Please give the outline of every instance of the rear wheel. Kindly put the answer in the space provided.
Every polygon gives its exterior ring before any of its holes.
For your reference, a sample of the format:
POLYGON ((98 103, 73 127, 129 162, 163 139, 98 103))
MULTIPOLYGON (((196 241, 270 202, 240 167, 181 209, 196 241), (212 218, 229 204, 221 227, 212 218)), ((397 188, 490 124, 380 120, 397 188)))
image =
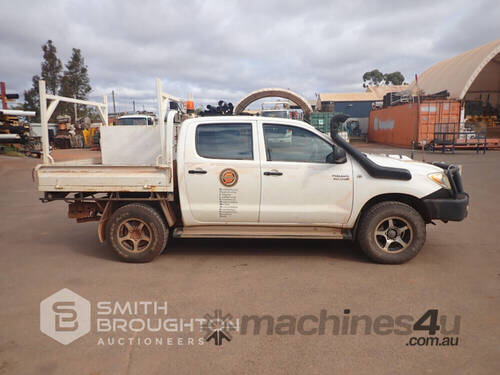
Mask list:
POLYGON ((120 257, 123 260, 129 262, 149 262, 161 253, 166 247, 169 232, 164 220, 154 208, 146 204, 132 203, 121 207, 114 212, 108 223, 107 230, 107 238, 113 249, 120 257))
POLYGON ((415 209, 408 205, 400 202, 383 202, 375 205, 368 209, 368 210, 361 219, 358 230, 358 243, 365 254, 373 260, 379 263, 396 264, 403 263, 415 257, 424 245, 426 236, 426 230, 425 223, 421 216, 415 209))

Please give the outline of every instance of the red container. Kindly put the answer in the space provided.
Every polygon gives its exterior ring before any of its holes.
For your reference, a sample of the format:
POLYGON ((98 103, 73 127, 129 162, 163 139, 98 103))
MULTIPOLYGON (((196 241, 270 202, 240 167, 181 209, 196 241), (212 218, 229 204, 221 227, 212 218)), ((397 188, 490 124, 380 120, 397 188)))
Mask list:
POLYGON ((412 140, 416 140, 419 144, 428 143, 434 139, 434 125, 437 123, 451 123, 458 124, 460 120, 460 101, 452 100, 428 100, 420 103, 410 103, 374 110, 370 112, 370 119, 368 135, 369 141, 402 147, 411 147, 412 140))

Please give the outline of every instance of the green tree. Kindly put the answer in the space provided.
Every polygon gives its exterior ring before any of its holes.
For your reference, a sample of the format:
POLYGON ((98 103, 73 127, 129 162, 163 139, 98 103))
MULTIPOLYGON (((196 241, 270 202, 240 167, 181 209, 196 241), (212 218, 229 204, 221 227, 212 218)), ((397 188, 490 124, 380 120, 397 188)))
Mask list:
POLYGON ((382 84, 389 85, 402 85, 405 79, 403 75, 398 71, 393 72, 385 74, 376 69, 371 71, 363 73, 363 87, 374 86, 378 86, 382 84))
POLYGON ((376 86, 380 85, 380 83, 384 81, 384 74, 377 69, 371 71, 363 73, 363 87, 372 86, 376 86))
MULTIPOLYGON (((66 69, 62 75, 61 84, 59 95, 84 100, 86 100, 91 90, 90 81, 88 74, 88 70, 80 49, 73 48, 71 57, 65 65, 66 69)), ((73 104, 65 103, 61 103, 60 105, 64 113, 74 115, 73 104)), ((89 109, 78 105, 78 117, 89 116, 89 109)))
POLYGON ((403 84, 405 79, 403 75, 398 71, 395 72, 386 74, 384 74, 384 81, 386 85, 401 85, 403 84))
POLYGON ((49 40, 43 45, 42 44, 43 57, 41 65, 41 74, 32 76, 32 87, 29 89, 24 91, 24 98, 23 109, 31 111, 37 111, 37 116, 32 120, 35 122, 40 122, 39 111, 39 95, 38 82, 41 78, 46 81, 46 86, 49 93, 56 94, 58 91, 61 79, 62 64, 57 55, 57 50, 51 39, 49 40))
POLYGON ((48 92, 55 95, 58 91, 61 79, 62 64, 60 60, 57 56, 57 50, 52 40, 48 40, 46 44, 42 46, 43 54, 43 60, 41 66, 41 76, 43 80, 45 80, 48 92))

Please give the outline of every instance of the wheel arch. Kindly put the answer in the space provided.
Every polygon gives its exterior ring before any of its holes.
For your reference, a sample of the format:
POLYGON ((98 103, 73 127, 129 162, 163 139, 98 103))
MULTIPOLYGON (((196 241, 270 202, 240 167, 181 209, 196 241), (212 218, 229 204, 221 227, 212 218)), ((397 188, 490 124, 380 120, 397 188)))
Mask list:
POLYGON ((357 231, 360 219, 366 213, 368 209, 376 204, 383 202, 391 201, 400 202, 408 205, 415 209, 419 213, 423 219, 425 223, 431 223, 430 216, 426 207, 420 198, 408 194, 398 193, 388 193, 386 194, 381 194, 373 197, 365 203, 359 212, 358 216, 357 216, 353 230, 353 240, 356 240, 357 231))
POLYGON ((144 204, 156 210, 165 222, 168 229, 172 229, 178 220, 176 216, 175 209, 165 200, 156 201, 138 200, 132 200, 128 201, 124 200, 118 200, 114 201, 107 201, 103 213, 99 221, 97 230, 99 241, 103 244, 106 240, 106 229, 108 221, 115 211, 124 206, 131 204, 144 204))

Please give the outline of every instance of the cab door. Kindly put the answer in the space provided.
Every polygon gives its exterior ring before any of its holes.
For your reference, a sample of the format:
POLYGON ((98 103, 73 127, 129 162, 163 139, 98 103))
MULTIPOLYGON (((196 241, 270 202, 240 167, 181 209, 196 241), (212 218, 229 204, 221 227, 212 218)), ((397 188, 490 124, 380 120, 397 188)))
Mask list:
POLYGON ((184 150, 184 184, 191 218, 184 215, 185 225, 192 225, 198 223, 208 224, 225 223, 257 223, 259 216, 260 197, 261 191, 260 187, 261 177, 257 140, 256 121, 239 122, 229 121, 210 122, 208 119, 206 123, 199 123, 189 128, 188 141, 184 150))
POLYGON ((332 145, 323 138, 311 131, 302 127, 271 121, 263 121, 259 126, 262 155, 261 167, 262 175, 260 222, 270 224, 321 225, 335 226, 345 224, 349 219, 352 207, 353 191, 352 164, 348 156, 346 163, 336 164, 329 163, 327 157, 332 151, 332 145))

